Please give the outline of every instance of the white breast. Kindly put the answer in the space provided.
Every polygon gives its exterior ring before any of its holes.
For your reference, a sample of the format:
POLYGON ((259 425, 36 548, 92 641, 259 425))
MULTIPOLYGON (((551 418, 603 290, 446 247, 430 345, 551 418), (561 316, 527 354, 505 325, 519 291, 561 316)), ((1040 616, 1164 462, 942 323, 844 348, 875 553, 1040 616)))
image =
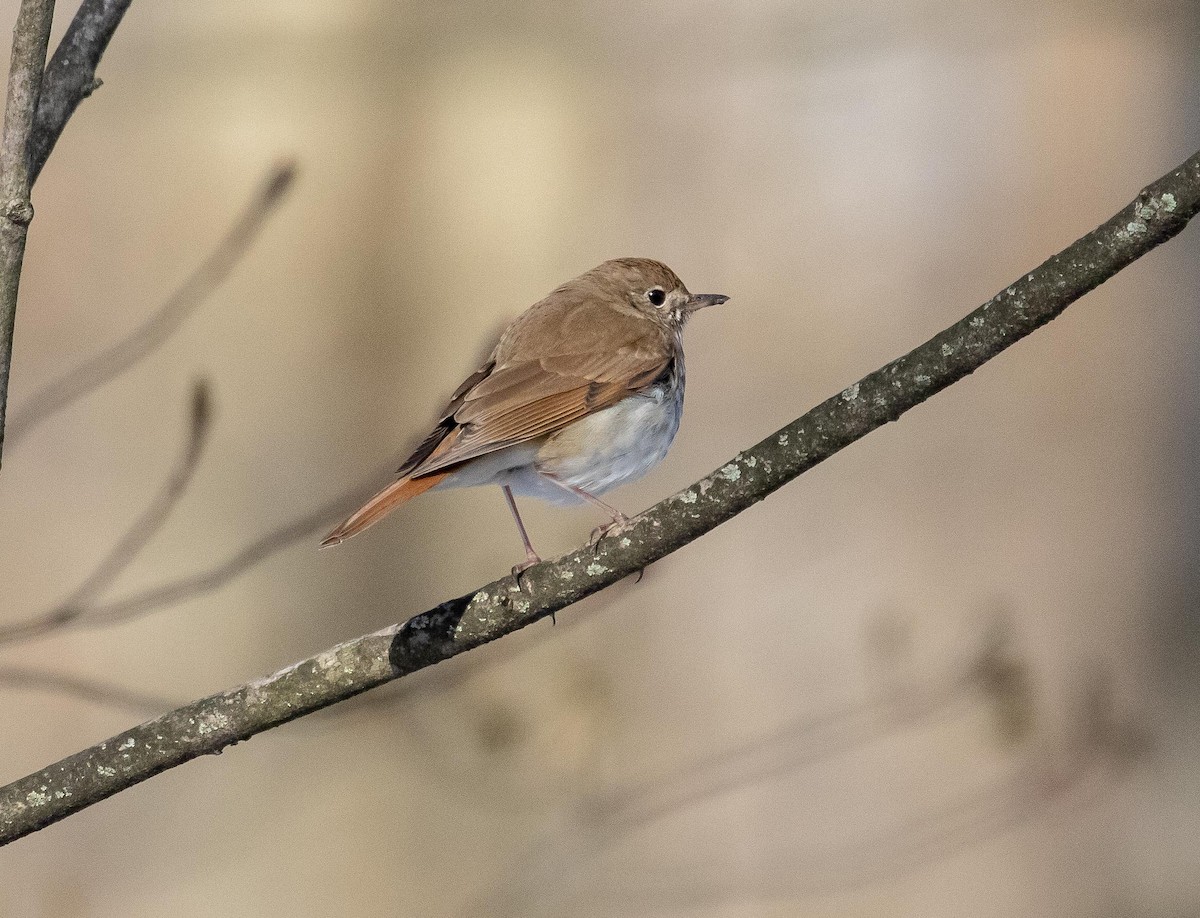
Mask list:
POLYGON ((677 337, 675 353, 669 372, 656 384, 639 393, 573 423, 543 440, 520 444, 471 460, 436 487, 440 488, 499 484, 511 487, 514 493, 561 504, 582 503, 582 499, 546 479, 546 474, 595 496, 641 477, 665 457, 678 430, 683 410, 685 375, 682 350, 677 337))
MULTIPOLYGON (((615 405, 573 423, 548 439, 538 452, 535 468, 573 486, 597 495, 641 477, 665 457, 678 430, 682 414, 684 387, 683 364, 680 356, 668 378, 637 395, 628 397, 615 405)), ((513 476, 511 483, 515 491, 557 502, 571 502, 571 496, 559 488, 537 480, 537 475, 513 476)))

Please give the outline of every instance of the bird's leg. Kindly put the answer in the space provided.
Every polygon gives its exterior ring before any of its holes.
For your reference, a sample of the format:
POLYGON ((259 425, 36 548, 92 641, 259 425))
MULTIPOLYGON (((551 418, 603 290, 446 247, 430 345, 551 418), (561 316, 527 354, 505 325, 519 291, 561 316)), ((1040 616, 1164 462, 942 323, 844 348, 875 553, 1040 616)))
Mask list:
POLYGON ((595 546, 603 537, 619 534, 622 529, 630 524, 630 518, 618 509, 613 507, 585 490, 562 481, 550 475, 543 473, 543 477, 565 490, 578 496, 599 509, 611 517, 611 523, 598 527, 592 532, 589 544, 595 546))
POLYGON ((520 534, 526 553, 525 560, 512 568, 513 576, 519 579, 519 574, 542 561, 532 545, 518 510, 511 488, 507 485, 503 485, 502 487, 508 507, 514 519, 520 534))

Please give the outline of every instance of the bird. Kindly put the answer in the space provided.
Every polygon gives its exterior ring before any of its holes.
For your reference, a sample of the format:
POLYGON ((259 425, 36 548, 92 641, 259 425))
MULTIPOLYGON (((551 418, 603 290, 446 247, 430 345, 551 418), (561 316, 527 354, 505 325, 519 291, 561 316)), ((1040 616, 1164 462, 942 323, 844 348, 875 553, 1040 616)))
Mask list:
POLYGON ((592 533, 592 542, 617 533, 630 522, 627 516, 598 497, 617 486, 637 480, 665 457, 681 423, 685 384, 683 329, 696 311, 728 301, 722 294, 691 294, 674 271, 660 261, 644 258, 611 259, 556 288, 508 324, 486 362, 457 388, 431 431, 397 471, 398 479, 375 495, 324 537, 321 547, 333 546, 361 532, 409 500, 434 489, 499 484, 518 530, 527 556, 512 569, 514 576, 540 562, 516 505, 515 495, 536 497, 557 504, 591 503, 612 520, 592 533))

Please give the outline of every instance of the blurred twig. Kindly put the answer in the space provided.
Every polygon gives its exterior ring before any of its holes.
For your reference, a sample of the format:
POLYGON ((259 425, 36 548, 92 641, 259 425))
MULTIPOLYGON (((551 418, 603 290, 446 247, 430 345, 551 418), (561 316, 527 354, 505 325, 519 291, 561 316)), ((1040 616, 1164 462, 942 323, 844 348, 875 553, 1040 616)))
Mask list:
POLYGON ((37 179, 65 126, 79 104, 101 85, 95 74, 101 58, 132 0, 83 0, 46 69, 29 149, 31 183, 37 179))
POLYGON ((0 683, 17 689, 50 692, 85 702, 128 711, 140 717, 149 717, 171 708, 176 703, 169 699, 107 683, 70 674, 57 673, 17 666, 0 666, 0 683))
MULTIPOLYGON (((777 779, 885 737, 971 697, 994 711, 1011 706, 1009 686, 997 685, 992 673, 1007 669, 1021 683, 1027 664, 1013 654, 1007 635, 986 634, 980 647, 939 679, 878 702, 854 705, 799 719, 734 750, 700 758, 661 777, 612 791, 585 804, 585 823, 561 826, 527 852, 522 863, 506 865, 501 876, 468 911, 488 915, 578 914, 578 910, 553 897, 561 889, 574 898, 620 910, 642 910, 652 905, 697 906, 725 899, 792 898, 838 892, 872 883, 948 856, 1042 812, 1042 806, 1070 791, 1101 764, 1120 766, 1128 747, 1129 724, 1103 698, 1097 702, 1093 679, 1070 729, 1056 740, 1025 748, 1023 761, 1010 776, 914 814, 867 838, 829 847, 820 833, 814 834, 815 846, 798 836, 787 848, 788 861, 745 877, 697 866, 693 873, 677 866, 648 867, 642 855, 633 863, 602 869, 596 861, 631 833, 667 816, 687 812, 708 796, 747 788, 764 780, 777 779), (605 872, 622 878, 615 897, 571 886, 571 877, 592 879, 605 872)), ((1001 723, 997 732, 1002 742, 1010 739, 1001 723)))
POLYGON ((182 284, 144 322, 125 337, 37 391, 12 413, 8 437, 11 446, 52 415, 95 390, 127 370, 163 344, 227 277, 249 248, 267 220, 282 201, 296 174, 295 162, 287 161, 274 166, 236 222, 216 247, 182 284))
POLYGON ((30 142, 42 84, 47 48, 54 12, 54 0, 22 0, 14 30, 2 137, 0 141, 0 455, 3 449, 6 409, 17 301, 28 227, 34 216, 29 196, 32 183, 29 158, 30 142))
POLYGON ((0 644, 31 638, 68 626, 86 616, 95 600, 136 558, 145 546, 160 529, 185 492, 195 473, 208 438, 211 418, 211 401, 207 383, 201 381, 193 389, 185 443, 175 468, 148 506, 106 555, 100 563, 66 599, 51 609, 28 620, 0 627, 0 644))
POLYGON ((581 822, 557 826, 549 837, 537 841, 518 864, 505 866, 502 880, 497 881, 471 911, 489 914, 533 914, 545 885, 539 880, 546 876, 589 875, 595 871, 594 862, 632 834, 670 816, 688 812, 708 799, 787 776, 910 728, 965 701, 984 699, 992 708, 996 707, 988 675, 996 668, 1001 646, 989 633, 979 646, 952 664, 940 677, 890 689, 883 698, 833 707, 815 715, 806 713, 790 719, 770 732, 728 750, 702 756, 664 773, 594 795, 580 804, 581 822))
POLYGON ((664 775, 601 794, 584 803, 584 812, 593 818, 592 830, 599 834, 598 844, 606 848, 630 833, 712 797, 785 775, 910 727, 971 697, 971 689, 978 686, 984 667, 991 663, 983 656, 956 665, 946 675, 881 699, 836 707, 816 716, 806 714, 789 720, 770 733, 735 748, 700 758, 664 775))
MULTIPOLYGON (((591 885, 574 891, 575 897, 623 911, 635 901, 641 910, 654 906, 693 907, 731 901, 804 898, 847 891, 892 878, 943 859, 1046 814, 1048 807, 1072 802, 1081 805, 1119 777, 1137 743, 1144 741, 1138 718, 1119 714, 1112 705, 1102 673, 1091 673, 1082 702, 1065 732, 1028 750, 1024 758, 1008 776, 902 820, 868 838, 805 855, 790 847, 786 862, 775 862, 741 877, 700 865, 686 874, 678 865, 663 865, 660 871, 640 858, 636 864, 612 865, 612 870, 623 878, 621 884, 591 885)), ((982 688, 993 691, 986 669, 1008 664, 984 661, 982 688)), ((1005 700, 993 698, 993 703, 1006 704, 1005 700)))
MULTIPOLYGON (((906 874, 925 865, 941 861, 1046 814, 1051 805, 1089 800, 1086 788, 1094 792, 1105 786, 1104 749, 1076 749, 1068 761, 1055 761, 1055 750, 1044 750, 1000 780, 958 796, 937 807, 914 815, 868 837, 826 850, 804 853, 788 846, 786 861, 776 860, 741 872, 705 865, 653 864, 640 857, 636 863, 614 864, 608 869, 622 881, 607 884, 592 871, 589 883, 569 890, 572 897, 605 911, 621 913, 656 908, 692 909, 736 902, 807 898, 844 893, 906 874)), ((527 905, 519 914, 528 915, 536 911, 527 905)), ((554 891, 552 884, 544 884, 541 891, 554 891)), ((556 883, 564 882, 560 872, 556 872, 556 883)), ((489 914, 509 914, 499 908, 489 914)))
POLYGON ((377 482, 347 492, 325 503, 315 511, 290 521, 258 538, 227 559, 202 571, 186 575, 146 589, 125 598, 92 605, 87 618, 87 624, 98 626, 109 625, 178 605, 218 589, 274 554, 309 536, 328 528, 332 520, 344 516, 349 508, 360 505, 365 498, 378 489, 377 482))
POLYGON ((15 840, 199 755, 218 753, 227 746, 496 639, 559 611, 643 568, 738 515, 811 468, 969 374, 1064 311, 1072 303, 1145 254, 1177 235, 1200 209, 1200 157, 1200 152, 1146 189, 1112 218, 1018 280, 967 316, 902 357, 873 372, 739 455, 705 478, 636 517, 622 534, 529 569, 518 580, 510 575, 413 617, 407 622, 341 644, 268 677, 194 702, 0 788, 0 844, 15 840))

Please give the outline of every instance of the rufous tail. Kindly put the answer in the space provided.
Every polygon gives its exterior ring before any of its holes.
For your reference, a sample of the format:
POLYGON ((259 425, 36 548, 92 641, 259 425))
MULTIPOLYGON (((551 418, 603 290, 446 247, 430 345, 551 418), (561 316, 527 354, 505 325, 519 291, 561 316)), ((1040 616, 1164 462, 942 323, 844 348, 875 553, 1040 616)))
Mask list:
POLYGON ((338 544, 370 527, 400 505, 432 488, 445 478, 449 472, 441 472, 414 478, 403 477, 381 491, 327 535, 321 543, 322 548, 338 544))

